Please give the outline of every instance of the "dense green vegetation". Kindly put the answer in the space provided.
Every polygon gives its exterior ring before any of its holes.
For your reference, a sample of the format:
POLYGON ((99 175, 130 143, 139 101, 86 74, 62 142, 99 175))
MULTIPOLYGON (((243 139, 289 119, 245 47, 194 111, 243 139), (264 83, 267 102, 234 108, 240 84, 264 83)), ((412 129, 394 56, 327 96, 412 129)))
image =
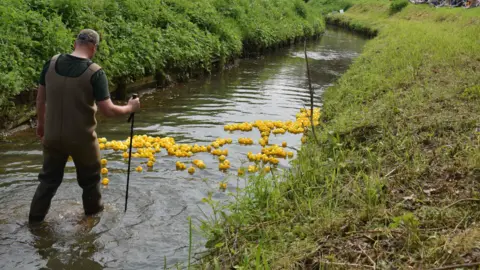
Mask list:
POLYGON ((202 225, 209 239, 210 255, 204 258, 203 267, 213 266, 217 269, 255 269, 315 269, 327 265, 335 269, 421 269, 479 261, 478 244, 480 240, 480 214, 478 207, 480 200, 480 55, 478 49, 478 41, 480 30, 480 9, 437 9, 419 5, 409 5, 391 16, 389 1, 369 0, 355 3, 345 14, 330 15, 329 22, 356 29, 370 29, 371 33, 378 32, 378 36, 367 44, 362 54, 336 84, 325 92, 321 126, 317 128, 318 145, 311 138, 300 152, 291 169, 283 174, 264 174, 246 179, 248 186, 236 194, 232 203, 224 206, 207 199, 215 211, 215 218, 202 225))
POLYGON ((0 64, 0 106, 4 112, 12 105, 11 101, 13 97, 34 87, 43 63, 56 53, 70 52, 76 34, 83 28, 94 28, 102 35, 100 50, 95 60, 104 68, 113 82, 128 81, 148 75, 171 73, 182 75, 188 74, 192 69, 210 70, 212 60, 224 61, 247 53, 258 52, 284 42, 289 42, 304 36, 308 37, 321 33, 324 28, 324 21, 314 7, 301 0, 274 0, 268 1, 250 0, 109 0, 87 1, 65 0, 0 0, 0 50, 2 57, 0 64))
POLYGON ((409 1, 407 0, 395 0, 391 2, 390 7, 390 13, 391 15, 401 11, 404 8, 409 5, 409 1))

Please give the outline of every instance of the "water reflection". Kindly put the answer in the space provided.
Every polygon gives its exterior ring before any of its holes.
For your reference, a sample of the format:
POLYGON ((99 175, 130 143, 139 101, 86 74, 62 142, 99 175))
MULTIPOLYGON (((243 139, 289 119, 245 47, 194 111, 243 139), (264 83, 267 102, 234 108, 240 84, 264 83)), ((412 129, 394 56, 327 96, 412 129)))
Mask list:
POLYGON ((46 262, 45 266, 39 269, 81 269, 98 270, 103 269, 102 265, 94 260, 93 255, 98 251, 98 247, 95 242, 98 235, 91 232, 92 228, 100 221, 100 217, 83 217, 73 228, 68 227, 69 233, 61 232, 68 228, 59 231, 58 226, 65 226, 64 223, 58 224, 54 224, 46 222, 34 225, 26 225, 33 236, 33 246, 37 251, 41 258, 46 262))

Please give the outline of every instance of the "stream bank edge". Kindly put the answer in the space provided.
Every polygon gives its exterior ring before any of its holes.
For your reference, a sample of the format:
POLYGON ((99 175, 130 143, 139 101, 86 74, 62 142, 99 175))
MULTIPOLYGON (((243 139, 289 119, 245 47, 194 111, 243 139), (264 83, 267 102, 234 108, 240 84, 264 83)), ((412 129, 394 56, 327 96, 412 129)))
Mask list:
POLYGON ((285 172, 280 183, 274 178, 263 175, 249 178, 249 185, 226 206, 215 206, 223 219, 215 223, 205 221, 202 226, 210 253, 199 264, 200 268, 208 269, 213 268, 312 269, 331 267, 335 269, 372 268, 421 269, 480 261, 480 253, 474 248, 480 240, 480 215, 477 210, 480 199, 480 118, 480 58, 476 49, 480 30, 480 9, 437 9, 422 5, 410 5, 394 15, 390 14, 388 1, 366 0, 355 2, 346 13, 327 16, 327 21, 356 31, 375 33, 376 37, 367 43, 363 53, 333 87, 328 88, 324 94, 322 114, 323 123, 317 130, 321 142, 317 146, 310 139, 301 150, 290 171, 285 172))

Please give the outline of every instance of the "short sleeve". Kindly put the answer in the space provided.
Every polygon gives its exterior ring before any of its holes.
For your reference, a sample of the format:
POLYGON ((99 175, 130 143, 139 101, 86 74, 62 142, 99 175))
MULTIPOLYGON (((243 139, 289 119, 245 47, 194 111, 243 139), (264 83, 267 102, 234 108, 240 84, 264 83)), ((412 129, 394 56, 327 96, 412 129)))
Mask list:
POLYGON ((97 102, 106 100, 110 98, 110 94, 108 84, 108 80, 105 73, 102 68, 101 69, 94 73, 91 79, 91 85, 92 83, 94 97, 97 102))

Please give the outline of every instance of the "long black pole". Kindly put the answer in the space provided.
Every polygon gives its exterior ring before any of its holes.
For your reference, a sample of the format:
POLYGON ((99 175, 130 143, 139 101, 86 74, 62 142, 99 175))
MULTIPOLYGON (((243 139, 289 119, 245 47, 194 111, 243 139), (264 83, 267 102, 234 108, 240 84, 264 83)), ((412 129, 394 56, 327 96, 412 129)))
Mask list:
MULTIPOLYGON (((131 122, 130 135, 129 155, 128 162, 127 181, 126 189, 125 202, 125 207, 124 212, 128 211, 127 210, 128 199, 129 187, 129 181, 131 164, 131 160, 132 146, 133 141, 134 121, 134 113, 131 113, 127 121, 127 122, 131 122)), ((137 94, 133 94, 131 98, 135 99, 139 96, 137 94)))

